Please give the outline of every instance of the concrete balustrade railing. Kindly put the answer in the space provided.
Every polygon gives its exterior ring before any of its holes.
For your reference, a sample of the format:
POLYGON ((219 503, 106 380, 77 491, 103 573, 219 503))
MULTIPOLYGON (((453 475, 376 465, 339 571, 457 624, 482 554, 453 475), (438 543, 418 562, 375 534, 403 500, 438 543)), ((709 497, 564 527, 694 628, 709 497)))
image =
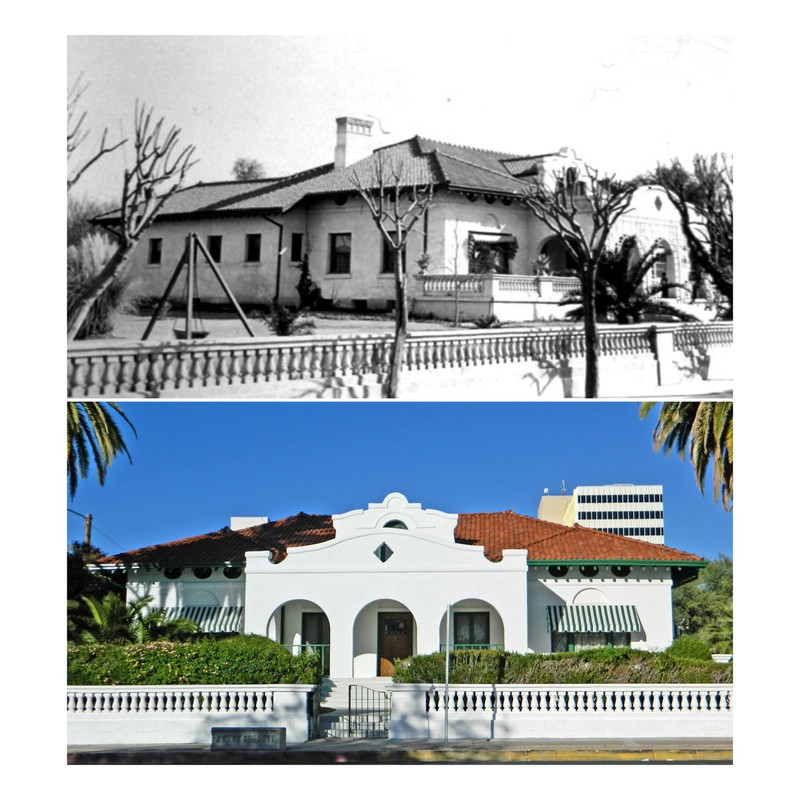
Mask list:
MULTIPOLYGON (((266 396, 295 397, 322 393, 332 380, 369 377, 379 384, 388 372, 394 337, 387 335, 324 337, 316 335, 280 338, 150 342, 77 342, 68 351, 68 396, 167 396, 206 390, 233 395, 247 386, 264 388, 266 396)), ((584 333, 580 325, 560 328, 505 328, 411 333, 406 342, 404 368, 416 377, 406 384, 411 395, 435 390, 455 369, 465 381, 497 383, 499 368, 516 363, 522 372, 507 371, 505 380, 517 384, 522 395, 528 388, 520 381, 546 383, 551 397, 579 397, 585 359, 584 333)), ((728 379, 732 377, 732 323, 692 323, 665 325, 600 326, 599 339, 601 387, 644 394, 648 386, 670 385, 698 379, 728 379)))
POLYGON ((286 742, 306 742, 313 732, 315 685, 292 685, 120 686, 69 686, 67 692, 68 744, 73 745, 146 744, 211 744, 211 727, 286 727, 286 742))
POLYGON ((439 685, 398 684, 392 687, 392 712, 389 738, 444 738, 446 725, 448 736, 454 738, 598 738, 728 738, 732 736, 732 686, 728 684, 527 685, 439 685))
POLYGON ((547 275, 536 276, 505 274, 470 274, 464 275, 428 274, 417 276, 416 292, 424 297, 451 296, 455 293, 457 285, 460 294, 469 295, 482 295, 499 299, 516 295, 525 298, 541 298, 560 299, 568 293, 579 289, 580 283, 577 278, 547 275))

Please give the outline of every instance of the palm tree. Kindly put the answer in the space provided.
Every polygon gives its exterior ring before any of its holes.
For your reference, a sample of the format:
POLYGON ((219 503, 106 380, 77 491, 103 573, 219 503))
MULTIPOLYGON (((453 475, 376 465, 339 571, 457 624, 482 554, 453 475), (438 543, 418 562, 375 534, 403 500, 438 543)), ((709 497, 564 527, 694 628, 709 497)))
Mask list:
MULTIPOLYGON (((683 321, 697 321, 696 317, 664 301, 661 297, 666 289, 683 288, 681 284, 662 282, 652 288, 644 288, 645 279, 655 264, 663 245, 658 239, 642 257, 637 251, 637 239, 633 236, 622 236, 614 248, 605 251, 598 262, 595 289, 595 301, 596 317, 598 321, 611 321, 621 324, 630 324, 657 317, 666 317, 683 321)), ((567 294, 559 305, 581 304, 565 314, 567 319, 582 320, 585 314, 581 288, 567 294)))
POLYGON ((146 642, 158 639, 184 638, 199 631, 199 627, 192 621, 186 618, 168 620, 164 609, 147 609, 153 598, 148 596, 126 603, 118 593, 111 592, 99 600, 86 597, 82 598, 89 610, 92 621, 81 637, 84 642, 146 642))
POLYGON ((90 460, 94 462, 99 483, 103 486, 108 467, 116 456, 123 452, 131 462, 130 454, 117 424, 111 412, 118 414, 130 427, 135 436, 136 431, 129 419, 116 403, 67 402, 67 470, 70 498, 74 498, 79 478, 86 478, 89 472, 90 460))
MULTIPOLYGON (((708 465, 712 466, 714 501, 721 501, 725 510, 731 510, 733 501, 733 404, 729 402, 663 402, 653 436, 654 449, 668 454, 675 448, 681 460, 685 459, 688 450, 695 473, 698 488, 703 492, 708 465)), ((644 419, 657 403, 645 402, 640 405, 640 417, 644 419)))

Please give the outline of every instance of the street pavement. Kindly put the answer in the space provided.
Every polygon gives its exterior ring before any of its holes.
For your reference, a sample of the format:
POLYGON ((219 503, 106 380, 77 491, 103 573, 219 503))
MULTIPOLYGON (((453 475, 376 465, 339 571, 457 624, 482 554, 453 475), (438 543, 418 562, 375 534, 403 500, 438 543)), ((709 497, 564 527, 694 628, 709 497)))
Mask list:
POLYGON ((312 764, 515 764, 528 763, 553 764, 649 763, 654 764, 733 764, 732 739, 691 739, 543 740, 451 740, 447 743, 441 740, 335 739, 321 739, 288 746, 282 751, 211 750, 208 746, 191 745, 179 746, 174 745, 138 747, 74 747, 68 749, 67 764, 74 764, 312 764))

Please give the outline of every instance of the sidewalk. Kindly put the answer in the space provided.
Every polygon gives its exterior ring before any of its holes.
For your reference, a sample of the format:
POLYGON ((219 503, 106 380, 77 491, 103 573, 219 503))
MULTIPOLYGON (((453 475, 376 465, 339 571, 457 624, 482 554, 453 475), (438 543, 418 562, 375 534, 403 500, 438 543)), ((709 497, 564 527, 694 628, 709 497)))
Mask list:
POLYGON ((288 746, 285 751, 225 751, 197 745, 153 747, 77 747, 68 749, 67 760, 68 764, 306 764, 488 764, 533 763, 547 764, 634 763, 678 763, 733 764, 732 740, 665 739, 661 740, 626 739, 618 740, 452 740, 446 745, 442 740, 321 739, 288 746))

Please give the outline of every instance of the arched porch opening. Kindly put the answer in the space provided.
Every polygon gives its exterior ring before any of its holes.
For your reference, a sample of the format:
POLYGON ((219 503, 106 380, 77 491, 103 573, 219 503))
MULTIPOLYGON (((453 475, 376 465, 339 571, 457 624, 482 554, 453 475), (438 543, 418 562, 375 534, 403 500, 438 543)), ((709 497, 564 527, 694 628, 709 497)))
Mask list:
POLYGON ((575 258, 567 247, 562 237, 554 235, 545 240, 541 246, 539 254, 538 263, 552 275, 573 277, 578 275, 578 264, 575 258))
POLYGON ((660 293, 661 297, 681 300, 685 300, 686 291, 682 288, 668 285, 680 283, 675 255, 672 247, 669 242, 659 238, 655 252, 655 262, 648 276, 650 288, 663 287, 660 293))
POLYGON ((417 638, 416 622, 412 613, 403 603, 387 598, 368 603, 356 616, 353 628, 353 677, 390 677, 394 671, 394 660, 415 654, 417 638))
POLYGON ((296 599, 284 603, 273 612, 267 624, 266 636, 282 644, 295 655, 305 652, 318 652, 320 656, 324 675, 328 675, 330 668, 330 623, 327 615, 321 607, 311 601, 303 599, 296 599))
MULTIPOLYGON (((451 605, 450 634, 451 647, 455 650, 466 649, 505 649, 505 629, 501 615, 489 602, 475 598, 469 598, 451 605)), ((447 612, 442 617, 439 628, 440 651, 445 650, 447 639, 447 612)))

